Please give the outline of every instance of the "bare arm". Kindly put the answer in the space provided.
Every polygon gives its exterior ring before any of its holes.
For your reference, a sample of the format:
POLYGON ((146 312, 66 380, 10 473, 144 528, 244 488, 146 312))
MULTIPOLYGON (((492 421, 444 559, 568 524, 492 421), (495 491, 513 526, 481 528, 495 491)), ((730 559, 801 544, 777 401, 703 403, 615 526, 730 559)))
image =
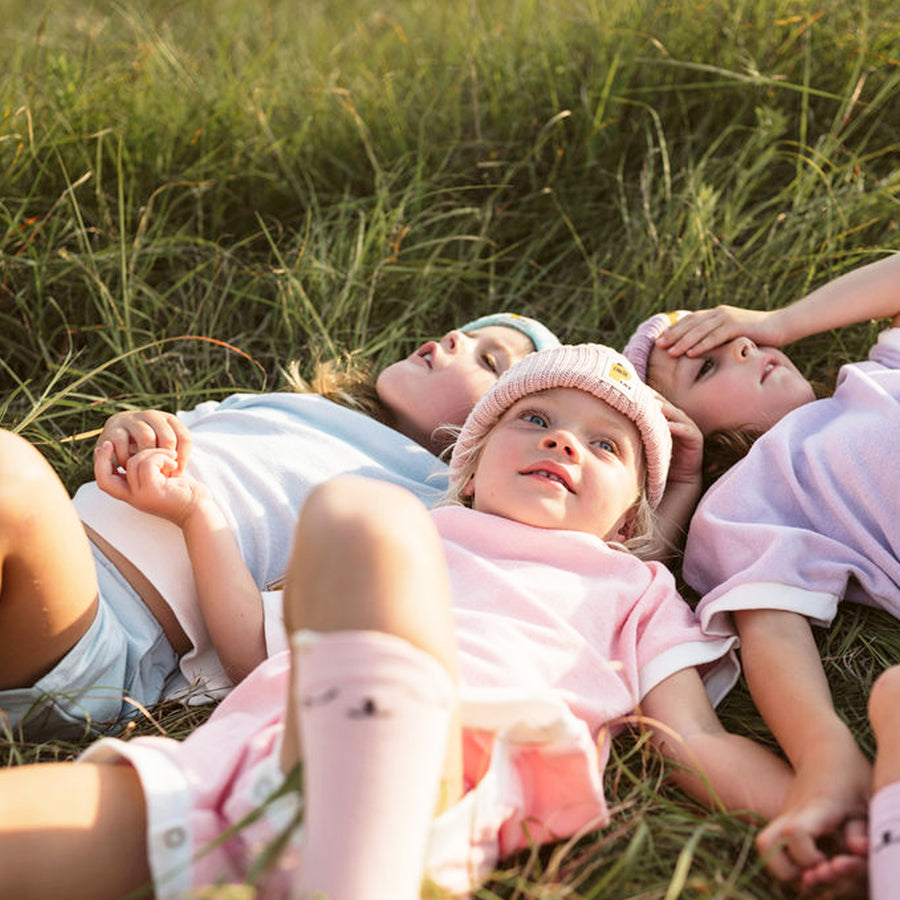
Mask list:
POLYGON ((669 551, 661 555, 663 559, 676 556, 683 547, 691 517, 702 493, 703 436, 696 424, 680 409, 658 394, 673 441, 672 457, 664 495, 657 509, 658 532, 669 551))
POLYGON ((846 273, 821 286, 788 306, 772 311, 749 310, 724 305, 685 316, 669 328, 657 342, 672 355, 698 356, 735 337, 745 336, 764 346, 781 346, 811 335, 872 319, 890 318, 894 326, 900 325, 900 252, 846 273))
POLYGON ((745 673, 754 701, 794 767, 796 776, 782 809, 758 838, 759 850, 768 857, 770 869, 780 878, 794 878, 800 870, 826 863, 826 854, 815 844, 818 837, 839 832, 851 835, 866 814, 872 771, 850 731, 837 714, 808 620, 798 613, 761 609, 736 613, 745 673))
POLYGON ((792 780, 791 770, 786 763, 761 745, 745 737, 733 734, 724 729, 711 705, 699 674, 693 667, 670 675, 647 694, 642 703, 642 713, 653 730, 651 739, 663 755, 675 762, 673 778, 685 791, 708 805, 728 810, 755 813, 767 820, 776 815, 783 805, 792 780))
POLYGON ((114 463, 112 442, 105 442, 96 450, 95 469, 98 485, 109 494, 144 511, 164 518, 181 528, 191 562, 201 611, 213 644, 226 671, 233 681, 238 682, 266 657, 261 596, 241 556, 233 534, 223 513, 203 485, 188 476, 178 474, 175 450, 143 450, 127 461, 125 474, 118 473, 114 463))

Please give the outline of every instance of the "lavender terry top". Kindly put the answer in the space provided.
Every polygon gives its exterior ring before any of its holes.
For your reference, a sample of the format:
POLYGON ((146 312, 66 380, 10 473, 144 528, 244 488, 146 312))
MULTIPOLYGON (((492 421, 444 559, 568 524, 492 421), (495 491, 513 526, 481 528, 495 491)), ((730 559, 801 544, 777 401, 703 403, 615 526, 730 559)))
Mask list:
POLYGON ((704 496, 692 520, 685 549, 684 578, 703 595, 698 610, 705 631, 727 634, 727 613, 737 610, 765 608, 799 612, 822 626, 832 622, 841 598, 878 606, 900 618, 900 525, 897 459, 900 454, 900 329, 892 328, 881 333, 867 360, 841 368, 833 397, 810 403, 793 411, 757 440, 749 454, 729 471, 704 496))

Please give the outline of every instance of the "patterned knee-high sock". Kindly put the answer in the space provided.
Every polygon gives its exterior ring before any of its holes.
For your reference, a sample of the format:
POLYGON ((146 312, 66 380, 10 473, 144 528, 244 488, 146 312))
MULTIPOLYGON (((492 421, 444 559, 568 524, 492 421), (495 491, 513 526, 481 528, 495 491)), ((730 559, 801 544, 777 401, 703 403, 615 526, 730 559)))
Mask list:
POLYGON ((418 900, 429 827, 435 809, 455 704, 455 684, 438 660, 396 636, 370 631, 322 632, 301 632, 293 636, 295 692, 298 704, 304 777, 305 812, 300 867, 294 889, 296 900, 310 900, 321 895, 333 900, 418 900))

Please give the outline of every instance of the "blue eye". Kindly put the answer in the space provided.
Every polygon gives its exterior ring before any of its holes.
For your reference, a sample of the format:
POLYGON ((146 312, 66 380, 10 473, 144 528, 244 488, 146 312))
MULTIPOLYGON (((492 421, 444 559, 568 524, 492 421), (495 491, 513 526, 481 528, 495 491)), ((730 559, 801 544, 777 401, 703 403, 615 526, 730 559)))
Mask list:
POLYGON ((615 444, 607 439, 600 439, 593 441, 594 445, 606 452, 613 454, 617 452, 615 444))
POLYGON ((548 427, 548 421, 542 414, 535 412, 526 412, 522 414, 522 419, 543 428, 548 427))

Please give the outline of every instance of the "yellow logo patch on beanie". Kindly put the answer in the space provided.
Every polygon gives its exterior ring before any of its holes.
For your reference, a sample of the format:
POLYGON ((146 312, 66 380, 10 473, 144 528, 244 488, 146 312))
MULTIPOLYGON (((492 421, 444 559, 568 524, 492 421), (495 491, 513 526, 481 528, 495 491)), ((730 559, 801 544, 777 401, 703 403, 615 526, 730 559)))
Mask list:
POLYGON ((618 359, 613 358, 607 360, 603 370, 599 374, 599 378, 629 396, 633 396, 635 375, 631 368, 618 359))

